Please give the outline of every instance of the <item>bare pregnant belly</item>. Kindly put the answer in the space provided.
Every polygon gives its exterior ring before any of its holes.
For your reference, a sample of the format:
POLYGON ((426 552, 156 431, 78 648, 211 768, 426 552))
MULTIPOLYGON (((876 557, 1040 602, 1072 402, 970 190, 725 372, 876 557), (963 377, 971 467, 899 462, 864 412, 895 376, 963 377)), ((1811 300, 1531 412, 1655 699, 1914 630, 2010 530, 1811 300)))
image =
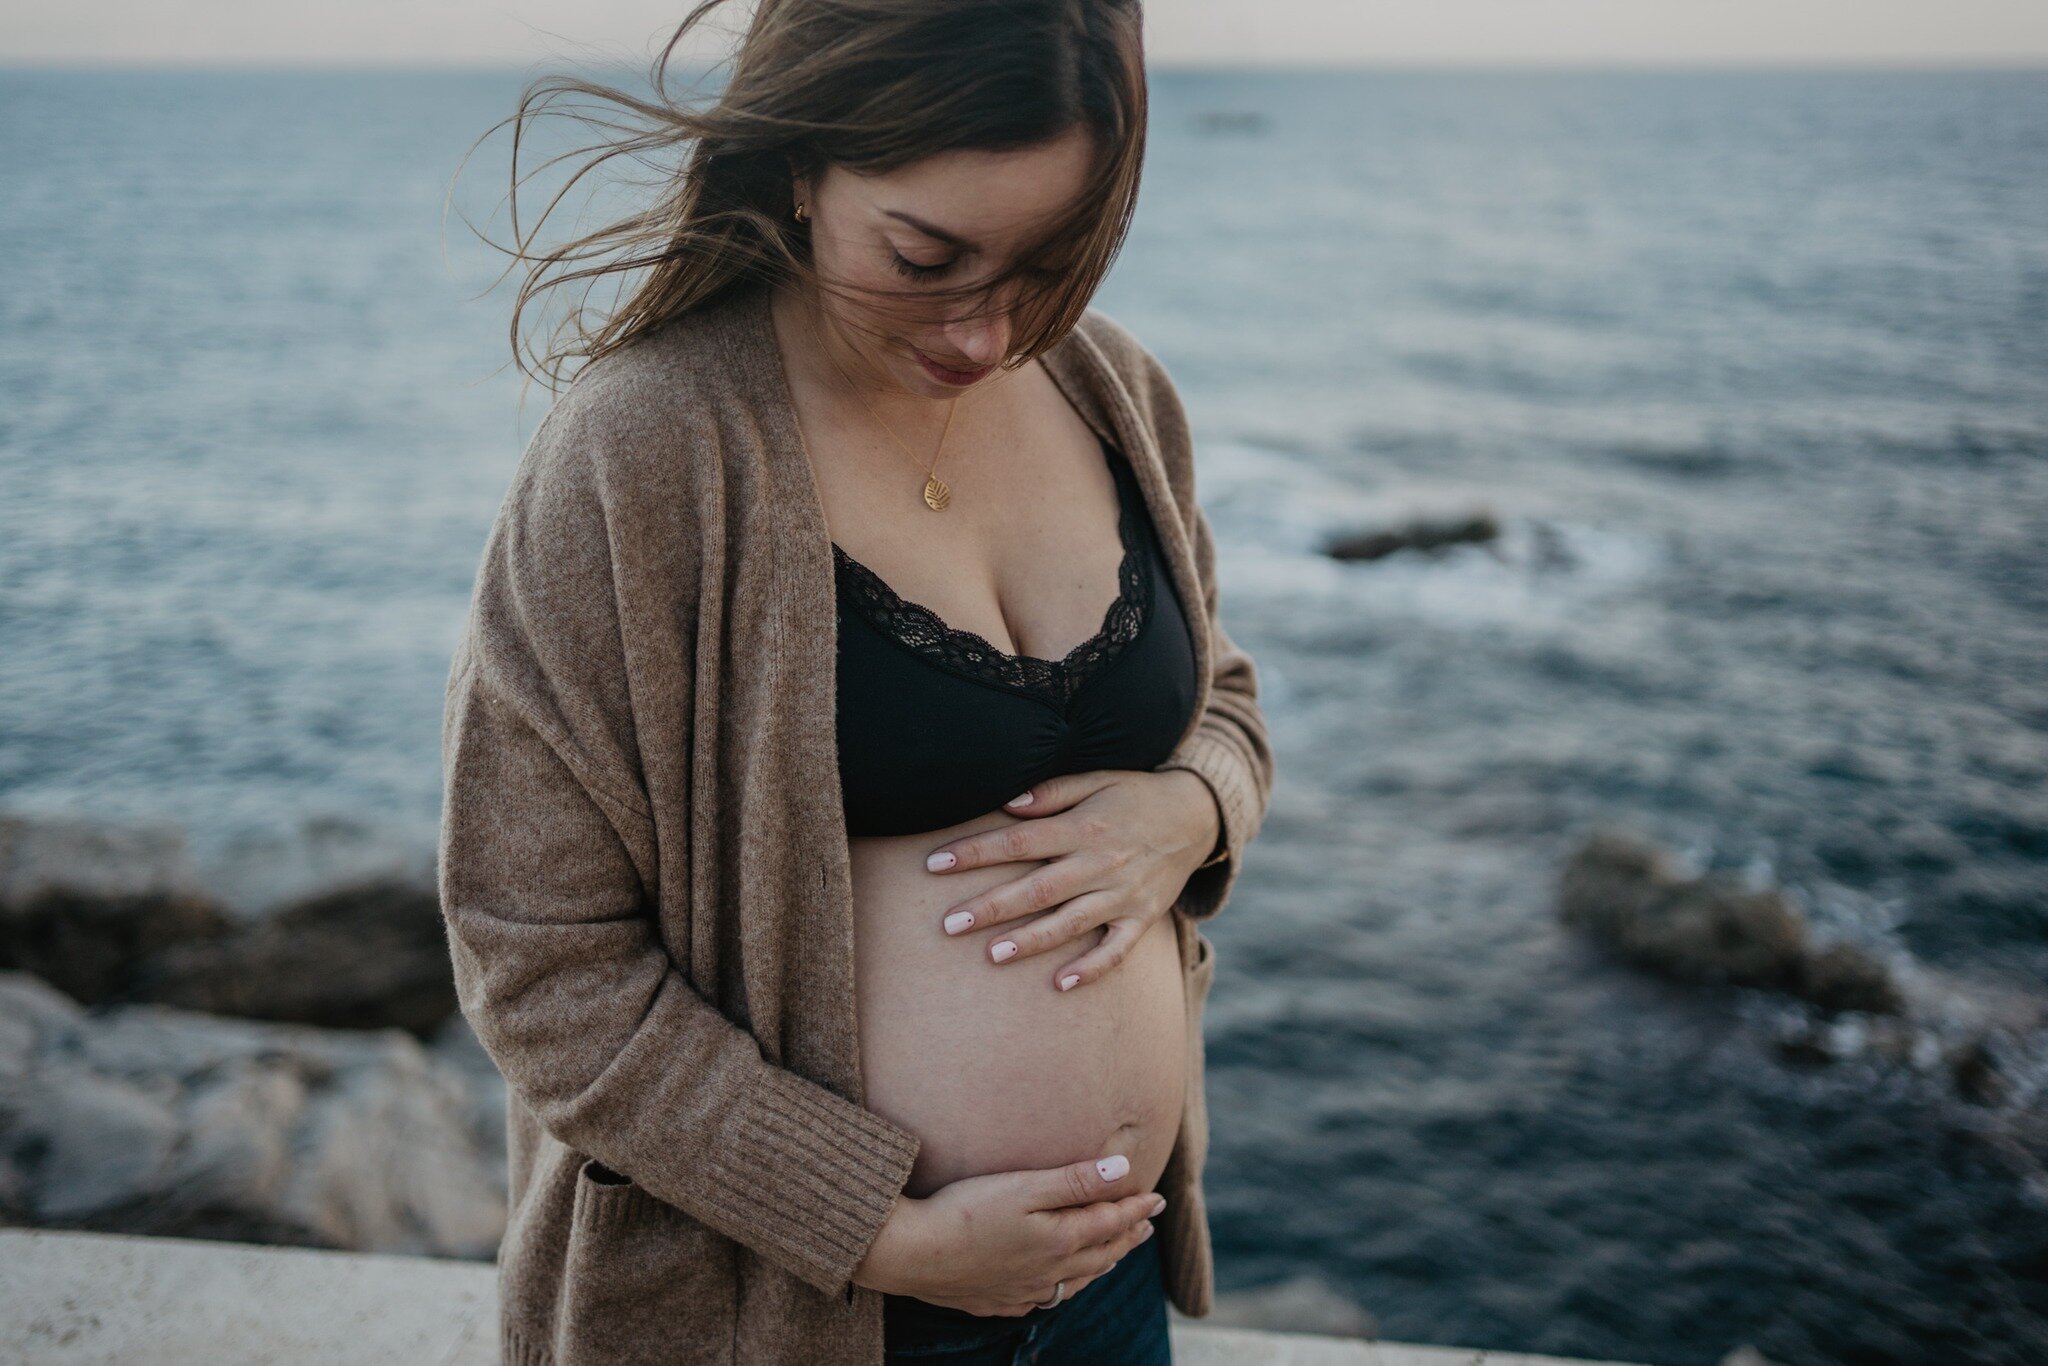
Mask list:
POLYGON ((1103 939, 1099 928, 1045 952, 996 964, 988 958, 988 946, 1036 916, 946 935, 942 917, 958 902, 1043 865, 1034 860, 937 875, 924 869, 924 856, 949 839, 1018 822, 999 812, 952 829, 905 837, 858 837, 850 840, 856 924, 857 1009, 867 1107, 919 1136, 922 1145, 905 1193, 919 1199, 958 1179, 1000 1171, 1047 1168, 1116 1152, 1127 1155, 1140 1190, 1152 1189, 1172 1152, 1182 1111, 1186 1052, 1183 972, 1173 926, 1165 916, 1152 923, 1119 967, 1066 993, 1055 988, 1055 973, 1103 939))

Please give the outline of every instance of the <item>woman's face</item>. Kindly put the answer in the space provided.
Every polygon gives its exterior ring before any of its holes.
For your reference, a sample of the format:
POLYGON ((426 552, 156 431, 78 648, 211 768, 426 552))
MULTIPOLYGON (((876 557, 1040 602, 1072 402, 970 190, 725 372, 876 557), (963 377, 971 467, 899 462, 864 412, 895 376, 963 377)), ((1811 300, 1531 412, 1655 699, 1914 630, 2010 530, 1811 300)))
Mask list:
POLYGON ((1089 169, 1092 144, 1086 129, 1079 128, 1031 148, 1002 152, 960 151, 939 154, 883 175, 862 175, 834 165, 814 184, 795 180, 795 202, 807 206, 814 265, 828 281, 864 290, 890 291, 895 299, 826 297, 835 320, 854 323, 863 330, 842 333, 873 383, 935 398, 954 398, 1004 372, 993 367, 1009 355, 1015 327, 1007 301, 919 299, 929 288, 960 286, 987 277, 1035 243, 1052 219, 1080 192, 1089 169), (982 302, 996 305, 985 317, 964 316, 982 302))

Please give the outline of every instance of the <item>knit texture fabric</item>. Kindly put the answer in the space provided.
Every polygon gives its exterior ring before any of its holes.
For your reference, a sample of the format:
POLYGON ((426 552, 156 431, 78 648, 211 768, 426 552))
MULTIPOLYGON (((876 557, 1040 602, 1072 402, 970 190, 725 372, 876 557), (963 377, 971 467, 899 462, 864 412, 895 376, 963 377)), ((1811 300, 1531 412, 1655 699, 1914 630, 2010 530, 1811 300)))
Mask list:
MULTIPOLYGON (((490 530, 447 681, 438 883, 461 1010, 508 1083, 509 1222, 499 1257, 502 1360, 522 1366, 719 1362, 875 1366, 883 1360, 883 1295, 851 1279, 910 1176, 919 1138, 864 1107, 857 1045, 850 857, 835 763, 835 565, 762 284, 744 281, 581 370, 536 427, 490 530)), ((1267 809, 1275 771, 1252 662, 1220 629, 1211 531, 1197 504, 1188 420, 1161 364, 1119 324, 1094 308, 1042 361, 1075 410, 1130 457, 1193 628, 1200 693, 1185 736, 1160 769, 1187 768, 1216 795, 1227 858, 1190 876, 1171 913, 1189 991, 1188 1102, 1160 1190, 1170 1202, 1157 1222, 1170 1299, 1187 1315, 1209 1312, 1213 1267, 1200 1177, 1209 1139, 1202 1083, 1201 1008, 1214 970, 1213 947, 1196 926, 1223 908, 1267 809)))

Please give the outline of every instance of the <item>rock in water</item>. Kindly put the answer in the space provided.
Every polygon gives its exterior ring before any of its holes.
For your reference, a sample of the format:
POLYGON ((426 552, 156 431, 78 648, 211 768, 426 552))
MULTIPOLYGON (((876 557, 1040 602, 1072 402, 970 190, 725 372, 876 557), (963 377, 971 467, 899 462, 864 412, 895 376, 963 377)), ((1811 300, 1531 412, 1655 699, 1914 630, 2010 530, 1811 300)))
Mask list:
POLYGON ((1816 945, 1803 914, 1777 889, 1752 890, 1719 873, 1688 879, 1677 874, 1667 853, 1640 838, 1613 830, 1593 833, 1567 861, 1559 881, 1558 912, 1563 922, 1587 933, 1631 963, 1683 980, 1744 986, 1788 993, 1828 1009, 1897 1014, 1904 1008, 1903 994, 1890 972, 1864 949, 1848 943, 1816 945))

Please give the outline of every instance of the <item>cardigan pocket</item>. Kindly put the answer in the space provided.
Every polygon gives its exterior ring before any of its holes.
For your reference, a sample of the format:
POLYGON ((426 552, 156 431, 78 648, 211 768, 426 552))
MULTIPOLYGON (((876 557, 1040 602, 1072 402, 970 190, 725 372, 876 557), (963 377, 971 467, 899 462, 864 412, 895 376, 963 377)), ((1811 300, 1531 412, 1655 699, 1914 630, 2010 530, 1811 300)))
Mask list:
POLYGON ((593 1158, 584 1159, 577 1171, 557 1320, 555 1366, 635 1366, 639 1363, 733 1362, 737 1322, 738 1282, 737 1247, 731 1240, 593 1158))

